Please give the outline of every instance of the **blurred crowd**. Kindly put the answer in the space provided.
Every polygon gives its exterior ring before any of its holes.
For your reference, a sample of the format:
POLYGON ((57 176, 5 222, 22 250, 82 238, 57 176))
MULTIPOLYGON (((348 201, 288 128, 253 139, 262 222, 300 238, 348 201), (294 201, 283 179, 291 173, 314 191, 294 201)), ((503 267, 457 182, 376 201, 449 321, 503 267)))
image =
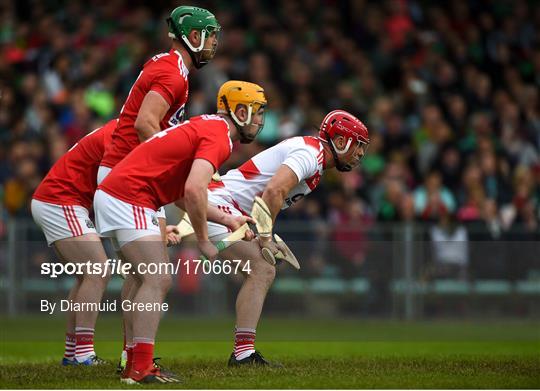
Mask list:
MULTIPOLYGON (((269 101, 265 125, 257 143, 237 149, 223 170, 236 166, 263 148, 294 135, 312 135, 326 112, 340 107, 353 113, 368 125, 372 142, 360 170, 350 173, 329 172, 313 195, 284 213, 283 220, 308 220, 315 231, 322 221, 330 223, 332 240, 359 243, 339 248, 342 256, 361 264, 364 260, 366 231, 377 222, 419 221, 432 222, 430 238, 446 240, 464 226, 466 236, 474 232, 486 239, 499 239, 516 230, 527 240, 538 240, 540 213, 540 8, 536 1, 457 0, 449 2, 398 0, 378 1, 285 0, 269 1, 242 0, 237 2, 193 1, 188 4, 204 6, 215 13, 223 29, 216 57, 208 66, 191 74, 188 116, 215 111, 215 95, 220 84, 229 79, 244 79, 263 85, 269 101)), ((178 2, 169 1, 43 1, 17 0, 0 4, 0 166, 2 216, 29 216, 30 195, 54 162, 85 134, 117 115, 145 60, 169 48, 165 19, 178 2)))

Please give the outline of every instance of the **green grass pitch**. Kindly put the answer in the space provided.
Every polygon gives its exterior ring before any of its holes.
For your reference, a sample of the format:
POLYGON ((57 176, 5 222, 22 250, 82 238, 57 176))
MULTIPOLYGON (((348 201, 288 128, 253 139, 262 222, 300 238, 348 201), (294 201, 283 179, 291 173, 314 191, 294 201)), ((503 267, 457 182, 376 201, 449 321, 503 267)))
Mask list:
MULTIPOLYGON (((254 368, 229 369, 226 364, 232 345, 233 319, 165 317, 162 322, 155 354, 162 357, 162 364, 180 374, 184 383, 158 388, 238 388, 242 389, 279 388, 540 388, 540 323, 532 321, 496 321, 466 322, 452 321, 406 322, 347 319, 337 320, 301 319, 263 319, 259 327, 256 346, 268 359, 282 362, 284 369, 254 368)), ((97 324, 96 348, 99 355, 111 363, 101 367, 60 367, 59 362, 63 353, 63 319, 42 316, 30 318, 0 319, 0 388, 141 388, 121 384, 114 370, 121 347, 121 322, 117 316, 101 316, 97 324)))

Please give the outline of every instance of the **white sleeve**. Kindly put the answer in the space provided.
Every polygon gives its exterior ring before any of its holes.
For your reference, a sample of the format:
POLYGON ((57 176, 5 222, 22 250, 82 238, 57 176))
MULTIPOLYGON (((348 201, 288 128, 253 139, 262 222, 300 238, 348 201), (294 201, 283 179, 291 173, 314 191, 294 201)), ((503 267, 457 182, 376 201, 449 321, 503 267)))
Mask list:
POLYGON ((293 149, 289 152, 287 157, 282 164, 287 165, 295 173, 297 177, 299 182, 312 176, 318 171, 317 152, 313 148, 307 147, 309 148, 299 148, 293 149))

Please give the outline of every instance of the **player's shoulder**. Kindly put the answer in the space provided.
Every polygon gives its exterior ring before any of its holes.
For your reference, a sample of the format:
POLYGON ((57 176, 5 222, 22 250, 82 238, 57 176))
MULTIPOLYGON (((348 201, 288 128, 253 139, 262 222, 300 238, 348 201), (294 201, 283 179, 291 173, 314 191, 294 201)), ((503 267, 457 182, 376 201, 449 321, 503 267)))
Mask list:
POLYGON ((226 120, 222 117, 216 114, 203 114, 198 116, 191 118, 191 121, 196 122, 204 126, 210 126, 214 129, 224 129, 228 130, 229 126, 226 120))
POLYGON ((276 145, 292 150, 303 150, 307 151, 311 153, 318 154, 321 149, 321 142, 318 138, 310 136, 296 136, 287 139, 276 145))
POLYGON ((103 140, 110 138, 115 130, 119 119, 113 119, 108 122, 102 126, 95 129, 90 132, 83 137, 78 143, 87 143, 89 144, 99 142, 103 142, 103 140))
POLYGON ((311 136, 300 136, 297 138, 301 139, 301 141, 305 146, 316 150, 317 152, 321 150, 322 146, 321 140, 319 138, 311 136))
POLYGON ((192 132, 199 138, 210 139, 214 140, 221 139, 224 137, 230 138, 230 131, 229 126, 226 120, 220 116, 213 114, 204 114, 198 116, 192 117, 187 121, 192 132))
POLYGON ((183 80, 187 79, 189 71, 183 62, 182 55, 177 51, 171 50, 168 52, 160 53, 153 56, 148 60, 144 66, 144 70, 150 73, 155 73, 159 76, 165 77, 182 79, 183 80), (165 74, 163 70, 168 70, 165 74))

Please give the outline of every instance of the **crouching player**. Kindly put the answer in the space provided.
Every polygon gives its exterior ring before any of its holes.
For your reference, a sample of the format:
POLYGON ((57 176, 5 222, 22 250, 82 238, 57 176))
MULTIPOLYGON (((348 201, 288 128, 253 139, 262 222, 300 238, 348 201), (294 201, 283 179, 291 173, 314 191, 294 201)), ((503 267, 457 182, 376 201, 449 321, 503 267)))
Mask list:
MULTIPOLYGON (((368 130, 363 123, 348 112, 337 110, 329 113, 321 124, 318 137, 292 137, 258 154, 236 169, 231 170, 221 177, 221 182, 212 182, 209 187, 208 203, 237 216, 244 215, 251 211, 255 197, 260 194, 268 206, 274 222, 280 210, 288 207, 313 191, 318 184, 324 171, 334 167, 341 171, 350 171, 359 164, 361 159, 367 151, 369 140, 368 130)), ((271 240, 271 234, 250 242, 242 241, 234 244, 222 252, 223 259, 241 259, 245 262, 250 259, 251 273, 246 275, 236 300, 236 322, 234 350, 229 359, 229 365, 253 364, 264 365, 269 364, 255 348, 256 329, 266 295, 275 277, 275 267, 264 261, 261 252, 261 247, 268 247, 275 255, 279 249, 271 240)), ((208 222, 209 237, 213 241, 219 241, 228 235, 227 227, 213 222, 208 222)))
MULTIPOLYGON (((204 8, 183 5, 175 8, 168 19, 168 35, 171 39, 171 48, 169 52, 157 54, 147 61, 133 85, 119 115, 118 125, 111 142, 104 155, 98 173, 98 185, 102 181, 115 165, 131 152, 134 148, 160 131, 180 123, 184 120, 185 105, 189 96, 189 73, 195 69, 200 69, 212 60, 217 50, 218 38, 221 27, 213 14, 204 8)), ((127 329, 126 323, 131 323, 130 312, 123 314, 124 324, 124 342, 122 358, 118 369, 122 369, 133 344, 132 337, 127 329)), ((127 275, 121 294, 122 300, 131 299, 140 282, 135 275, 127 275)), ((167 230, 164 207, 157 214, 157 219, 164 241, 167 230)))
MULTIPOLYGON (((231 154, 232 142, 236 140, 246 143, 253 141, 262 127, 266 102, 263 89, 255 84, 238 81, 229 81, 222 85, 218 94, 218 115, 202 115, 160 132, 141 144, 115 166, 98 187, 94 199, 97 227, 100 234, 112 237, 117 241, 126 261, 131 263, 141 282, 133 297, 133 302, 154 305, 162 303, 173 281, 167 267, 161 269, 158 265, 168 263, 168 257, 163 244, 156 216, 157 210, 164 205, 174 202, 188 213, 194 228, 200 251, 210 259, 216 259, 217 250, 208 239, 207 218, 235 230, 251 219, 244 216, 231 216, 208 206, 207 188, 213 174, 231 154), (157 263, 157 270, 167 269, 163 273, 153 274, 138 272, 147 269, 148 263, 157 263)), ((161 315, 159 311, 141 311, 132 313, 132 322, 125 327, 131 327, 134 345, 122 375, 122 381, 126 383, 152 383, 175 382, 179 380, 173 373, 164 373, 160 367, 153 364, 154 341, 161 315)))
MULTIPOLYGON (((31 204, 31 211, 34 219, 44 232, 48 245, 53 247, 62 262, 83 263, 89 262, 105 264, 107 257, 99 237, 89 216, 89 212, 96 187, 97 171, 105 149, 117 124, 117 120, 112 120, 102 127, 95 130, 84 137, 56 162, 34 193, 31 204)), ((69 311, 67 315, 67 319, 64 357, 62 361, 62 365, 94 365, 102 363, 95 353, 93 340, 96 320, 98 315, 98 311, 83 311, 77 312, 69 311)), ((81 276, 77 275, 77 279, 67 298, 75 303, 99 303, 107 284, 108 278, 101 275, 85 273, 81 276)))

